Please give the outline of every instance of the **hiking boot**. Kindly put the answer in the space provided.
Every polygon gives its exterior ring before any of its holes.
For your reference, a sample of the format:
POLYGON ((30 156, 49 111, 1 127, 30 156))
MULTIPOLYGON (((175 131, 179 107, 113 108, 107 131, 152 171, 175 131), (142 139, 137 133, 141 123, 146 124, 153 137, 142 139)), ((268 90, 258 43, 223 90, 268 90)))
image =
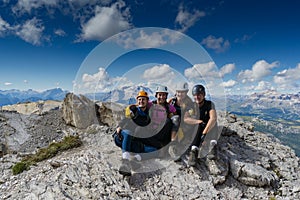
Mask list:
POLYGON ((178 157, 176 147, 175 145, 170 145, 172 146, 169 146, 168 152, 172 159, 177 159, 178 157))
POLYGON ((216 158, 217 153, 217 149, 215 145, 207 155, 207 159, 211 160, 215 160, 216 158))
POLYGON ((189 158, 188 154, 185 154, 180 157, 180 161, 181 161, 183 165, 184 163, 184 166, 189 166, 188 161, 189 158))
POLYGON ((130 176, 131 174, 131 172, 130 161, 126 159, 122 159, 122 163, 119 169, 119 173, 123 175, 124 176, 130 176))
POLYGON ((132 160, 130 162, 131 170, 134 171, 135 171, 141 168, 142 166, 141 162, 140 161, 132 160))
POLYGON ((130 161, 131 170, 134 171, 142 167, 140 155, 139 158, 137 156, 133 156, 130 161))
POLYGON ((196 165, 196 161, 198 152, 195 148, 194 150, 191 150, 189 154, 188 163, 189 166, 195 166, 196 165))
POLYGON ((165 159, 168 155, 168 154, 164 148, 162 148, 158 150, 157 158, 161 159, 165 159))

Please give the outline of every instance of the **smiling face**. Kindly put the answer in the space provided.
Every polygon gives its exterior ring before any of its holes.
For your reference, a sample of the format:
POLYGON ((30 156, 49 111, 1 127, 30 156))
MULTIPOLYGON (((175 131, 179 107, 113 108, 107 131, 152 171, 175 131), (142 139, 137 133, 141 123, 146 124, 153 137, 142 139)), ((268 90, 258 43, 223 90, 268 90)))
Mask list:
POLYGON ((139 107, 144 108, 147 106, 148 98, 144 97, 138 97, 137 99, 137 103, 139 107))
POLYGON ((198 93, 194 95, 193 94, 194 100, 195 102, 200 105, 203 103, 205 96, 205 94, 203 93, 198 93))
POLYGON ((177 90, 176 93, 176 97, 180 100, 184 99, 187 95, 187 93, 188 92, 184 91, 177 90))
POLYGON ((159 104, 164 104, 166 101, 167 97, 167 93, 163 92, 158 92, 156 95, 158 105, 159 104))

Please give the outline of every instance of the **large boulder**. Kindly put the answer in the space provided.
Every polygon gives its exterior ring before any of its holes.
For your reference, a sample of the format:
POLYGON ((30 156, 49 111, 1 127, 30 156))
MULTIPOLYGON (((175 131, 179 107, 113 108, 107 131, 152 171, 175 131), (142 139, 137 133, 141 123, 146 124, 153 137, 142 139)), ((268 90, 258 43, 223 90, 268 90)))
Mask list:
POLYGON ((97 113, 96 104, 85 96, 81 95, 78 96, 72 93, 68 93, 65 98, 62 105, 63 119, 65 120, 66 124, 71 125, 75 127, 80 129, 84 129, 93 124, 99 124, 98 118, 97 117, 97 113))
POLYGON ((255 164, 243 162, 233 159, 230 162, 230 167, 232 174, 234 178, 247 185, 256 186, 256 187, 269 186, 275 186, 278 181, 278 177, 275 173, 255 164))
POLYGON ((98 108, 99 118, 102 124, 109 125, 107 126, 113 127, 117 126, 117 125, 121 120, 124 116, 124 111, 125 107, 124 105, 112 102, 97 102, 98 108))

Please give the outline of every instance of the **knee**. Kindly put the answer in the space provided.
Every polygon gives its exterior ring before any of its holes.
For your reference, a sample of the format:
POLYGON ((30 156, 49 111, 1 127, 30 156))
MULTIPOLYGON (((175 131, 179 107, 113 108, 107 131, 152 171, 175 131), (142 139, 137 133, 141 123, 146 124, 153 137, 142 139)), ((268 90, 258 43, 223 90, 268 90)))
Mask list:
POLYGON ((179 115, 175 115, 171 117, 171 120, 174 126, 179 127, 180 122, 180 118, 179 115))
POLYGON ((121 131, 121 135, 122 135, 124 139, 126 139, 130 137, 131 133, 129 130, 123 130, 121 131))
POLYGON ((119 135, 115 135, 114 137, 114 141, 116 145, 116 146, 121 147, 122 147, 122 144, 123 138, 118 136, 119 135))

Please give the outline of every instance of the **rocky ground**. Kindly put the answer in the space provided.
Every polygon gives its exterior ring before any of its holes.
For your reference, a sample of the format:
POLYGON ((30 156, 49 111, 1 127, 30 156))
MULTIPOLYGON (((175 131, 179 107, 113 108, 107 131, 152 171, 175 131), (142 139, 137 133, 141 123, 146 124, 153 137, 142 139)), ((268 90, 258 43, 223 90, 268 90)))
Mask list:
POLYGON ((300 180, 299 159, 289 147, 283 145, 273 136, 254 131, 255 127, 234 116, 218 112, 219 124, 223 126, 223 130, 217 146, 217 158, 213 160, 201 159, 195 167, 190 168, 186 167, 180 162, 176 162, 166 159, 154 159, 143 162, 150 169, 146 172, 134 174, 128 182, 117 172, 121 162, 121 150, 113 144, 111 135, 113 131, 112 127, 98 124, 90 125, 86 128, 80 129, 66 124, 63 118, 63 112, 60 107, 41 114, 21 114, 10 111, 0 112, 0 134, 2 141, 6 146, 5 154, 0 159, 0 199, 147 199, 279 199, 300 199, 300 180), (66 135, 79 135, 84 144, 80 147, 61 153, 54 157, 41 162, 20 174, 13 176, 11 168, 17 162, 27 153, 32 153, 38 148, 45 146, 53 140, 59 140, 66 135))

